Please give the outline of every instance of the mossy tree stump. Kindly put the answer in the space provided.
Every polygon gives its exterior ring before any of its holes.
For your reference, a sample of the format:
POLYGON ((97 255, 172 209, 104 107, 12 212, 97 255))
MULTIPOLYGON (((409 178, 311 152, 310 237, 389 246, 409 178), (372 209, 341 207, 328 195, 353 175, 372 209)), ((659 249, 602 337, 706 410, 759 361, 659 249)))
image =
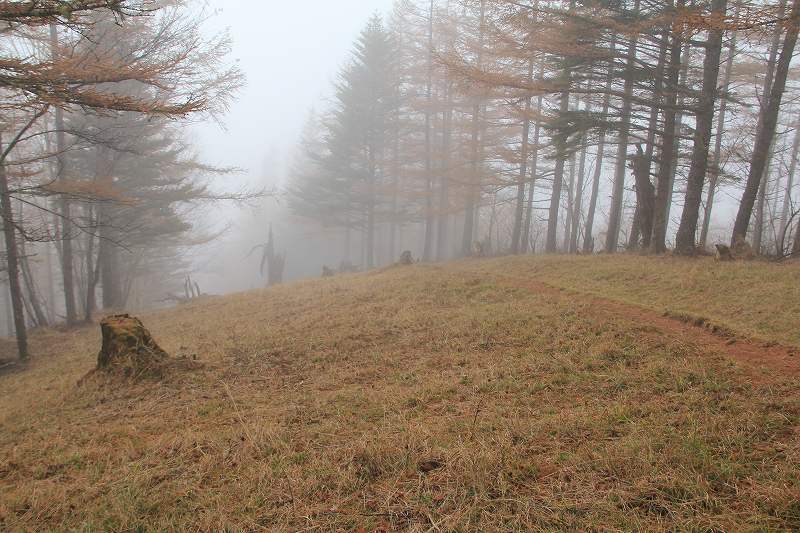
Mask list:
POLYGON ((98 370, 121 372, 128 376, 158 373, 168 359, 167 353, 161 349, 139 319, 126 314, 110 316, 101 321, 102 345, 98 358, 98 370))

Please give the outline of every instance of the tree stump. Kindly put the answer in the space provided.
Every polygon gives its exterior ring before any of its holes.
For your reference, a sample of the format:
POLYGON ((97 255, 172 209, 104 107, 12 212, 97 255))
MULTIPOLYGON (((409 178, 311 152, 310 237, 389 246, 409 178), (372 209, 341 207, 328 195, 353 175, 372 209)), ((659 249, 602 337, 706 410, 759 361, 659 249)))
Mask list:
POLYGON ((721 244, 716 245, 716 257, 717 261, 726 262, 735 260, 729 247, 721 244))
POLYGON ((168 359, 167 353, 161 349, 139 319, 126 314, 106 317, 101 323, 102 339, 102 346, 98 356, 98 370, 120 372, 128 376, 139 376, 149 374, 159 374, 168 359))
POLYGON ((751 260, 756 257, 756 253, 748 242, 740 237, 737 237, 732 248, 731 252, 735 259, 740 260, 751 260))

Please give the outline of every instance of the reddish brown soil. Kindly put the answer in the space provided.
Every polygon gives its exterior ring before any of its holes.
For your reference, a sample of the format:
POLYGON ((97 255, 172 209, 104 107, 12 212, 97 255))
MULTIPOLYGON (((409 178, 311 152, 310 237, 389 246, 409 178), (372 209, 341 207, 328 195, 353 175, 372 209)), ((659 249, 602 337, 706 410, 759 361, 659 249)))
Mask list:
POLYGON ((752 374, 755 379, 763 379, 774 373, 781 376, 792 375, 800 375, 800 355, 797 348, 745 338, 734 333, 709 326, 702 321, 694 322, 661 314, 657 312, 619 301, 556 287, 540 281, 510 276, 494 276, 495 280, 502 285, 525 289, 559 299, 579 300, 592 305, 584 306, 581 310, 603 319, 611 315, 640 324, 645 324, 656 328, 652 335, 656 335, 666 340, 685 343, 695 346, 700 354, 715 355, 720 354, 759 372, 752 374))

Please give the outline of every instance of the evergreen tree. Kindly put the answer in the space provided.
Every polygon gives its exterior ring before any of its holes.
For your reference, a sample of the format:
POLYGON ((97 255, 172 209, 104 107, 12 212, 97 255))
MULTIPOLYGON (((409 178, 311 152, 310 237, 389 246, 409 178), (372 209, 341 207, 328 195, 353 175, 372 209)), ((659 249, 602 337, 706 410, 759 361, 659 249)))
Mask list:
POLYGON ((313 217, 324 223, 334 222, 347 228, 357 228, 363 230, 366 267, 374 267, 376 226, 385 217, 387 200, 382 193, 390 173, 389 140, 392 134, 395 111, 397 107, 396 74, 393 38, 378 15, 371 18, 355 44, 352 60, 342 71, 336 88, 334 110, 323 124, 325 133, 322 146, 305 146, 315 151, 305 154, 314 164, 295 176, 295 183, 291 190, 295 213, 313 217))

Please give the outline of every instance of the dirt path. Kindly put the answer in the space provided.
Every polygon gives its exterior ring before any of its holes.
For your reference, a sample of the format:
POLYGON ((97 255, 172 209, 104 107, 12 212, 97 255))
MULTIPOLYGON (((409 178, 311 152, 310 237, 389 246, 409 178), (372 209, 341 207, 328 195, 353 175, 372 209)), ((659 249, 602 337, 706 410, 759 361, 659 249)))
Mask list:
POLYGON ((601 317, 611 315, 654 327, 659 331, 651 334, 694 345, 703 354, 721 354, 760 372, 754 374, 754 378, 765 378, 771 373, 778 373, 783 376, 792 375, 800 375, 800 354, 797 349, 772 343, 758 342, 738 336, 734 333, 721 330, 701 321, 689 321, 661 314, 657 312, 619 301, 556 287, 543 282, 526 278, 493 274, 492 278, 501 285, 517 288, 522 288, 559 299, 578 300, 591 304, 585 309, 593 315, 601 317))

